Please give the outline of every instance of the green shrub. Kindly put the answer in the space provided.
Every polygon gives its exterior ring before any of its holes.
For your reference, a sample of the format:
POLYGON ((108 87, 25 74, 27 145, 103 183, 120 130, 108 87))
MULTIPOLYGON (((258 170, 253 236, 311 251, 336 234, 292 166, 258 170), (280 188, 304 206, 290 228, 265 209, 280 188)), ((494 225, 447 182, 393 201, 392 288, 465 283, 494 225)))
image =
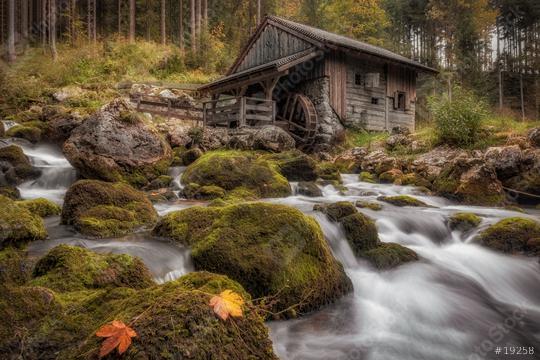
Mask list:
POLYGON ((447 95, 430 97, 428 102, 435 119, 436 128, 435 129, 438 142, 452 145, 463 146, 467 146, 472 144, 477 140, 482 123, 487 114, 485 101, 469 91, 458 87, 454 87, 451 98, 447 95))

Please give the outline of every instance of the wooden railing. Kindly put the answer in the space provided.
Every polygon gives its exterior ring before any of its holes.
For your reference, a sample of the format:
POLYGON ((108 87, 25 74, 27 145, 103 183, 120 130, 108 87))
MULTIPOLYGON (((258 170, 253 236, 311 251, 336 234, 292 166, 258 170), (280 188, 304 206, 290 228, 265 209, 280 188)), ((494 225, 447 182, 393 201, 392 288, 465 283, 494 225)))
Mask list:
POLYGON ((197 122, 201 122, 203 120, 203 116, 201 107, 190 104, 183 104, 172 99, 166 99, 158 96, 144 95, 131 96, 130 100, 135 104, 137 111, 146 112, 167 117, 167 118, 171 117, 185 120, 189 120, 197 122))
POLYGON ((273 124, 275 121, 275 101, 248 97, 237 97, 231 99, 207 101, 203 103, 203 122, 204 126, 224 126, 229 127, 248 126, 252 126, 268 124, 273 124))

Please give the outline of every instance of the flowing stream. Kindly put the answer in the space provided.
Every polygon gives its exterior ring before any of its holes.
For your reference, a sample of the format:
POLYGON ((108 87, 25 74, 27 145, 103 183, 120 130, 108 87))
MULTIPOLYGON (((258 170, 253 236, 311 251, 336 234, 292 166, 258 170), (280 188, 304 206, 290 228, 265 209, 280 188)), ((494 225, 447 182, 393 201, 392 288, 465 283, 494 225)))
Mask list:
MULTIPOLYGON (((348 190, 342 194, 331 186, 322 187, 323 197, 311 198, 296 195, 267 201, 293 206, 317 219, 337 259, 341 261, 354 286, 354 292, 334 304, 299 319, 268 323, 275 350, 281 359, 328 359, 369 360, 500 359, 506 358, 494 354, 495 346, 518 346, 533 347, 536 353, 540 352, 540 267, 538 259, 500 254, 475 244, 472 240, 479 231, 505 217, 518 216, 540 219, 540 210, 529 209, 526 214, 496 208, 461 206, 441 198, 426 195, 411 187, 363 183, 356 180, 358 175, 344 175, 344 184, 348 190), (384 204, 382 211, 361 210, 375 220, 382 241, 399 243, 416 251, 421 260, 387 271, 378 271, 354 256, 339 225, 328 221, 325 216, 312 210, 314 203, 358 200, 375 201, 378 195, 411 194, 432 207, 402 208, 384 204), (457 211, 472 211, 483 218, 479 229, 467 233, 451 232, 446 223, 448 216, 457 211)), ((147 231, 115 239, 87 240, 69 227, 61 225, 58 216, 46 220, 51 240, 30 243, 30 254, 40 255, 60 243, 79 245, 104 253, 126 253, 141 257, 160 283, 174 279, 193 270, 189 250, 152 237, 147 231)), ((42 176, 19 187, 24 198, 45 197, 61 204, 66 190, 75 179, 75 172, 57 148, 45 145, 34 146, 18 142, 34 164, 42 170, 42 176)), ((155 204, 156 208, 161 215, 197 204, 181 200, 176 202, 155 204)), ((184 168, 171 168, 175 190, 181 189, 180 176, 184 168)), ((515 355, 514 359, 539 359, 539 355, 525 356, 515 355)))

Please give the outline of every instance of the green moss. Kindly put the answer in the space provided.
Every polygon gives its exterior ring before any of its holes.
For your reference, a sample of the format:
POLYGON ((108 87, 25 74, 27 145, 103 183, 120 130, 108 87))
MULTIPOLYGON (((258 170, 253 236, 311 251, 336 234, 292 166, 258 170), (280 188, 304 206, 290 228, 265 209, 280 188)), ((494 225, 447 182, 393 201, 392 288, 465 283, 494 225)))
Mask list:
POLYGON ((38 240, 44 240, 47 236, 47 232, 44 226, 43 220, 39 216, 35 215, 9 198, 0 195, 0 247, 2 248, 8 245, 21 246, 31 241, 38 240))
POLYGON ((359 180, 365 182, 371 183, 375 183, 376 181, 375 175, 365 171, 362 171, 359 175, 359 180))
POLYGON ((143 123, 146 122, 146 118, 145 118, 144 114, 138 112, 132 111, 122 111, 120 114, 119 119, 124 122, 131 124, 143 123))
POLYGON ((345 201, 341 201, 336 203, 326 204, 319 204, 315 205, 313 209, 316 211, 320 211, 326 214, 331 220, 335 221, 339 221, 343 218, 350 215, 357 213, 357 209, 351 202, 345 201))
POLYGON ((379 175, 379 182, 384 183, 392 183, 397 185, 401 185, 402 183, 403 174, 400 170, 396 169, 394 169, 384 172, 379 175))
POLYGON ((410 173, 403 175, 401 178, 401 184, 404 185, 411 185, 428 188, 431 187, 431 183, 427 180, 421 176, 415 173, 410 173))
POLYGON ((248 189, 254 192, 261 197, 281 197, 290 195, 291 191, 288 181, 277 171, 277 166, 263 157, 251 152, 231 151, 214 151, 206 153, 187 168, 182 177, 182 183, 193 183, 203 186, 219 186, 228 192, 240 187, 248 189))
POLYGON ((330 180, 337 181, 341 184, 341 175, 339 171, 339 169, 334 163, 328 162, 323 162, 318 165, 318 174, 321 179, 326 180, 330 180))
POLYGON ((32 262, 28 259, 26 251, 12 247, 8 247, 0 251, 0 287, 5 286, 22 285, 26 283, 30 278, 33 266, 32 262))
POLYGON ((0 149, 0 162, 5 162, 9 164, 13 169, 13 171, 9 171, 5 173, 6 180, 11 184, 17 184, 28 178, 36 177, 40 174, 39 170, 33 168, 29 160, 23 152, 19 146, 13 145, 2 147, 0 149))
POLYGON ((66 194, 62 214, 62 223, 71 224, 83 234, 99 237, 119 236, 133 231, 141 227, 153 225, 157 220, 157 213, 145 194, 124 183, 110 183, 94 180, 81 180, 72 185, 66 194))
POLYGON ((477 238, 478 241, 484 245, 496 250, 508 253, 523 253, 531 255, 536 255, 540 253, 540 245, 537 239, 540 238, 540 224, 533 220, 516 217, 502 220, 481 232, 477 238))
POLYGON ((450 217, 448 222, 449 226, 452 230, 468 231, 472 229, 477 227, 481 222, 481 218, 476 215, 472 213, 459 212, 454 214, 450 217))
POLYGON ((0 186, 0 195, 3 196, 7 197, 13 200, 16 200, 20 198, 20 193, 18 189, 16 187, 12 186, 0 186))
POLYGON ((32 213, 38 216, 43 217, 47 217, 56 215, 60 215, 61 211, 61 207, 49 200, 44 198, 37 198, 37 199, 17 201, 17 205, 18 205, 26 209, 32 213))
POLYGON ((268 155, 267 159, 276 163, 279 169, 280 173, 290 181, 312 181, 316 180, 318 176, 317 169, 317 164, 314 159, 298 150, 294 150, 268 155))
POLYGON ((355 202, 355 206, 359 208, 367 208, 376 211, 378 211, 382 209, 382 205, 375 202, 372 202, 359 200, 355 202))
POLYGON ((33 143, 37 143, 41 140, 42 130, 37 127, 24 125, 16 125, 6 131, 6 136, 11 137, 22 138, 27 140, 33 143))
POLYGON ((186 166, 190 165, 203 155, 203 151, 201 149, 197 148, 192 148, 182 152, 181 157, 182 164, 186 166))
POLYGON ((377 200, 389 203, 393 205, 402 207, 406 206, 417 207, 425 207, 429 206, 425 203, 413 197, 406 195, 398 195, 396 196, 378 196, 377 200))
POLYGON ((230 206, 209 208, 195 207, 166 215, 158 224, 154 230, 154 234, 167 237, 192 247, 192 257, 196 269, 222 273, 241 283, 254 298, 270 296, 269 303, 273 311, 280 311, 293 306, 296 312, 288 312, 282 316, 291 316, 313 310, 336 299, 351 290, 351 283, 345 274, 341 265, 334 259, 317 223, 297 210, 286 206, 266 203, 244 203, 230 206))
POLYGON ((401 264, 418 260, 418 255, 412 250, 395 243, 381 243, 376 247, 361 254, 366 259, 374 266, 378 269, 389 269, 401 265, 401 264))
POLYGON ((33 272, 33 278, 30 284, 49 288, 60 292, 120 286, 138 289, 152 286, 153 282, 149 271, 141 260, 127 255, 101 255, 83 248, 65 245, 59 245, 52 249, 36 263, 33 272))
POLYGON ((198 184, 190 183, 184 187, 183 192, 182 190, 184 196, 189 199, 207 200, 211 200, 225 197, 226 193, 224 189, 218 186, 211 185, 205 186, 199 186, 198 184))
POLYGON ((138 333, 122 358, 174 359, 179 357, 202 360, 210 358, 221 359, 277 359, 273 353, 267 330, 261 318, 251 306, 248 295, 239 284, 223 276, 203 272, 190 274, 175 281, 138 289, 119 287, 113 284, 105 288, 64 292, 56 292, 37 286, 16 288, 0 295, 0 315, 10 323, 0 325, 0 346, 7 356, 11 354, 28 358, 96 359, 103 339, 95 336, 96 330, 115 319, 130 325, 138 333), (218 319, 209 305, 210 297, 226 289, 232 289, 243 296, 246 304, 243 317, 225 321, 218 319), (13 326, 19 330, 13 332, 13 326))
POLYGON ((357 213, 344 217, 341 220, 346 237, 353 250, 358 257, 364 252, 376 248, 379 243, 378 233, 374 221, 361 213, 357 212, 357 213))

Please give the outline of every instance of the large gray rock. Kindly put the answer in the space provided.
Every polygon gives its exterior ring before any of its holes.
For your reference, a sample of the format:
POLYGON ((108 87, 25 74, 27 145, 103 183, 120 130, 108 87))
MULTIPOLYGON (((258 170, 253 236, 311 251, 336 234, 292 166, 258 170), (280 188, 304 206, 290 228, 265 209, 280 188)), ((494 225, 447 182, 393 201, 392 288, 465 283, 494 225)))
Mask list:
POLYGON ((278 126, 270 125, 254 128, 248 127, 229 131, 230 137, 228 144, 229 147, 234 148, 248 150, 264 150, 274 152, 281 152, 295 149, 296 142, 287 132, 278 126))
POLYGON ((532 146, 536 147, 540 147, 540 127, 538 127, 531 130, 528 135, 528 138, 532 146))
POLYGON ((167 172, 169 166, 172 160, 172 152, 170 147, 151 123, 138 114, 133 112, 131 105, 124 99, 117 99, 103 107, 81 125, 75 129, 63 147, 64 153, 72 165, 86 178, 100 179, 108 181, 125 181, 138 186, 144 186, 150 181, 167 172))
MULTIPOLYGON (((540 149, 529 149, 522 152, 522 160, 520 166, 520 170, 518 174, 511 178, 507 179, 502 183, 508 188, 535 195, 540 197, 540 149)), ((520 202, 532 202, 537 204, 540 203, 538 197, 524 196, 524 194, 516 194, 516 199, 520 202)))
POLYGON ((403 134, 396 134, 389 136, 386 140, 385 145, 388 150, 393 150, 400 146, 404 147, 410 145, 412 141, 409 137, 403 134))
POLYGON ((518 174, 520 170, 520 165, 522 158, 522 151, 518 145, 508 146, 492 147, 488 148, 484 155, 484 160, 494 168, 500 180, 503 180, 509 178, 518 174))
POLYGON ((401 169, 402 165, 399 160, 394 157, 389 156, 385 151, 381 150, 376 150, 364 156, 364 157, 361 163, 361 167, 362 171, 366 171, 378 175, 384 172, 394 169, 401 169))
POLYGON ((439 175, 443 167, 454 159, 459 155, 463 153, 461 150, 453 149, 446 147, 438 147, 424 154, 418 156, 410 165, 410 171, 416 173, 429 181, 435 180, 439 175))
POLYGON ((82 116, 77 112, 69 110, 61 106, 47 106, 42 109, 41 116, 42 120, 47 123, 44 136, 48 140, 62 143, 69 138, 74 129, 80 125, 81 125, 84 120, 82 116))

